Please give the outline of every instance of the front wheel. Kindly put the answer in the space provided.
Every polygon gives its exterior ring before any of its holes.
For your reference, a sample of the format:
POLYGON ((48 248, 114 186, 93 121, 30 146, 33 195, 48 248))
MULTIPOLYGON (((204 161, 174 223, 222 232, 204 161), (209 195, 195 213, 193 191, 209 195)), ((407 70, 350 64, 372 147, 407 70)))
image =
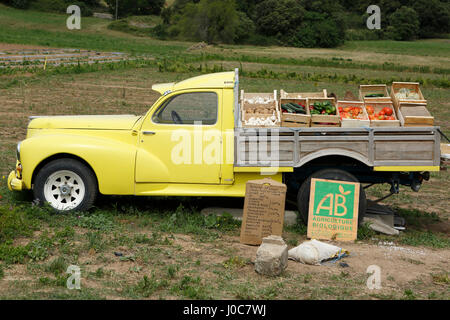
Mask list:
POLYGON ((68 158, 55 160, 45 165, 38 173, 35 179, 33 191, 36 199, 41 203, 47 203, 58 212, 79 211, 86 211, 93 205, 98 191, 97 182, 92 170, 82 163, 76 160, 68 158))
MULTIPOLYGON (((301 186, 299 190, 297 198, 297 202, 299 213, 299 217, 307 226, 308 222, 309 210, 310 188, 312 178, 346 181, 351 182, 359 182, 355 176, 348 172, 343 170, 337 169, 324 169, 314 173, 305 180, 301 186)), ((366 195, 364 190, 361 185, 359 196, 359 205, 358 224, 361 225, 366 211, 367 205, 366 195)))

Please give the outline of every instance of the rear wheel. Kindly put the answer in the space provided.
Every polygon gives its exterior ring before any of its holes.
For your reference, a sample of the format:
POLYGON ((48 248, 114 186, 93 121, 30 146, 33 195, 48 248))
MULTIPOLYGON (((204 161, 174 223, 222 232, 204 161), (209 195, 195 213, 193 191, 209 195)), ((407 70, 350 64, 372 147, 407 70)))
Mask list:
POLYGON ((58 212, 78 211, 87 211, 93 204, 97 194, 97 182, 91 169, 79 161, 68 158, 52 161, 44 166, 38 173, 35 179, 33 191, 36 199, 41 203, 47 203, 58 212))
MULTIPOLYGON (((297 198, 297 202, 299 213, 299 217, 307 226, 308 222, 309 209, 310 189, 311 179, 314 178, 334 180, 353 182, 359 182, 355 176, 348 172, 343 170, 337 169, 324 169, 314 173, 305 180, 301 186, 299 190, 297 198)), ((361 225, 366 211, 367 206, 367 202, 365 193, 363 187, 360 188, 359 205, 358 224, 361 225)))

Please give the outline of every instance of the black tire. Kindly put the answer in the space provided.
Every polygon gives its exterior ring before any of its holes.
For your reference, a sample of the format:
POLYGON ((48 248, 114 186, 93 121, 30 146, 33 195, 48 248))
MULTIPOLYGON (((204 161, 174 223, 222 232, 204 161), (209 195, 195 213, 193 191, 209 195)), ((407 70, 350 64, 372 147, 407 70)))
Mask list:
POLYGON ((34 198, 41 204, 48 202, 45 197, 44 192, 44 187, 47 181, 52 174, 62 170, 70 171, 78 175, 81 179, 85 188, 84 196, 79 204, 72 208, 63 210, 58 209, 50 204, 53 209, 58 212, 87 211, 94 203, 98 193, 98 187, 96 178, 94 172, 84 164, 74 159, 68 158, 61 158, 50 162, 40 169, 35 178, 33 190, 34 198))
MULTIPOLYGON (((297 198, 297 204, 299 212, 299 217, 307 226, 308 222, 309 209, 310 189, 311 179, 314 178, 326 179, 353 182, 359 182, 355 176, 348 172, 343 170, 337 169, 324 169, 318 171, 314 173, 305 180, 302 184, 299 190, 297 198)), ((366 211, 367 206, 367 202, 365 192, 361 185, 360 192, 359 205, 358 224, 361 225, 366 211)))

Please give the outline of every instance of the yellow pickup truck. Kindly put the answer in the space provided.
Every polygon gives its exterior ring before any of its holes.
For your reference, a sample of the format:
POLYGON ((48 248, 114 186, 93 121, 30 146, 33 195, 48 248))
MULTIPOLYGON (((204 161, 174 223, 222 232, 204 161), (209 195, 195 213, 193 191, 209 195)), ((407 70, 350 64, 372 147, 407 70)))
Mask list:
MULTIPOLYGON (((392 193, 397 193, 400 185, 407 185, 418 191, 422 181, 428 179, 430 171, 439 171, 440 156, 438 127, 356 128, 247 128, 242 125, 239 98, 239 74, 235 71, 198 76, 181 82, 154 85, 152 89, 160 93, 160 97, 145 115, 79 116, 52 116, 32 117, 28 125, 26 139, 18 143, 16 169, 9 174, 8 185, 11 190, 32 189, 35 197, 41 202, 48 202, 56 211, 87 210, 92 206, 98 193, 106 195, 166 196, 207 196, 244 197, 246 181, 267 177, 287 183, 289 196, 296 197, 301 218, 307 219, 310 177, 362 182, 365 187, 378 183, 390 183, 392 193)), ((360 217, 364 215, 366 204, 365 192, 361 188, 360 217)))

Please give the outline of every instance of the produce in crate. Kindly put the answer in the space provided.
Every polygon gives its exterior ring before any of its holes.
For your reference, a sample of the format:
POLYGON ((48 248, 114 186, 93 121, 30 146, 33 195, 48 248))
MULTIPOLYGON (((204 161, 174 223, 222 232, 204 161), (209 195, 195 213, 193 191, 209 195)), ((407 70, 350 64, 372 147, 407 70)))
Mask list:
POLYGON ((276 90, 272 93, 245 93, 242 89, 241 94, 242 122, 244 127, 277 127, 280 123, 280 112, 276 96, 276 90))
POLYGON ((363 111, 361 107, 355 106, 353 106, 349 105, 351 106, 342 107, 338 107, 340 115, 341 120, 344 119, 360 119, 363 114, 363 111))
POLYGON ((299 104, 292 102, 288 103, 286 103, 281 105, 282 112, 285 113, 302 114, 306 114, 306 109, 305 105, 299 104))
POLYGON ((396 120, 395 116, 393 116, 393 109, 389 107, 384 107, 377 113, 375 113, 374 108, 372 105, 366 105, 366 109, 370 120, 396 120))
POLYGON ((246 120, 244 121, 245 125, 250 126, 276 126, 277 122, 277 118, 274 113, 274 115, 270 117, 252 117, 248 120, 246 120))
POLYGON ((365 96, 363 97, 367 98, 371 98, 384 97, 384 94, 378 93, 373 93, 371 94, 365 94, 365 96))
POLYGON ((395 97, 399 100, 420 100, 421 98, 418 92, 416 92, 413 90, 409 88, 400 88, 396 94, 395 92, 395 97))
POLYGON ((341 100, 337 102, 338 111, 340 118, 342 127, 367 127, 370 125, 370 121, 368 117, 367 113, 364 107, 364 102, 360 101, 347 101, 341 100))
POLYGON ((318 102, 317 101, 313 104, 309 106, 310 110, 311 115, 336 115, 336 108, 330 101, 318 102))

